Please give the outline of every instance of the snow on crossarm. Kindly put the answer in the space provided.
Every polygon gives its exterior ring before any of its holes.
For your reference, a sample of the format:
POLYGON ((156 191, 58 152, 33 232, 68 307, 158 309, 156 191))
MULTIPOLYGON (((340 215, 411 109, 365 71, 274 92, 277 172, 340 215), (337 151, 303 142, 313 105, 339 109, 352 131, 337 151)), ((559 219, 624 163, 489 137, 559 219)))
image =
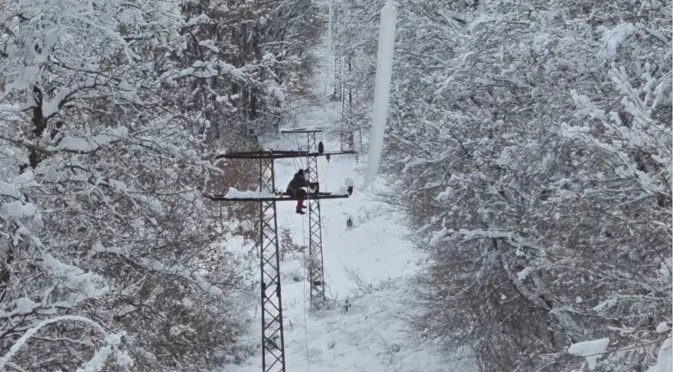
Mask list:
POLYGON ((250 191, 240 191, 232 187, 225 195, 226 198, 236 199, 253 198, 271 198, 277 196, 272 193, 268 192, 250 191))

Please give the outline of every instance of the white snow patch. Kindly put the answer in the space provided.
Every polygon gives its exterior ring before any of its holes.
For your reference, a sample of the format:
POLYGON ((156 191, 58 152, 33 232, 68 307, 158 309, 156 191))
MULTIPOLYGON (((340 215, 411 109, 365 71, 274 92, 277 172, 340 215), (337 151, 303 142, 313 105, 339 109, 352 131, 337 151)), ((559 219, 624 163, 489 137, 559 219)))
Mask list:
POLYGON ((581 342, 571 345, 567 352, 570 354, 585 357, 587 363, 590 370, 593 370, 597 365, 598 360, 608 347, 609 342, 609 338, 605 338, 594 340, 581 342))
POLYGON ((604 301, 603 301, 594 307, 593 310, 597 312, 602 312, 606 310, 608 310, 613 307, 617 304, 617 300, 615 297, 611 297, 604 301))
POLYGON ((126 184, 122 181, 114 180, 115 179, 111 179, 107 181, 111 187, 117 191, 120 192, 124 193, 128 191, 128 188, 126 184))
POLYGON ((586 127, 572 126, 568 126, 563 130, 562 134, 568 138, 572 138, 577 137, 585 133, 589 133, 590 132, 590 128, 586 127))
POLYGON ((216 46, 214 41, 209 39, 208 40, 204 40, 199 42, 199 45, 207 48, 214 52, 219 52, 219 48, 216 46))
POLYGON ((20 199, 22 196, 22 194, 19 190, 15 185, 0 181, 0 196, 4 196, 16 199, 20 199))
POLYGON ((617 54, 619 48, 623 42, 637 32, 637 28, 631 23, 621 23, 610 29, 603 27, 598 29, 603 31, 602 44, 598 53, 598 56, 603 58, 610 59, 614 58, 617 54))
MULTIPOLYGON (((372 289, 362 296, 344 301, 335 309, 321 311, 306 318, 306 325, 301 310, 302 304, 295 305, 293 311, 284 312, 286 353, 287 370, 295 372, 331 372, 354 371, 378 372, 401 371, 446 371, 477 372, 468 359, 462 360, 442 353, 431 345, 418 345, 409 335, 413 332, 411 323, 407 319, 413 317, 415 309, 410 304, 411 294, 405 290, 397 287, 398 283, 389 283, 372 289)), ((254 372, 260 369, 261 360, 258 355, 243 365, 225 365, 222 371, 233 372, 254 372)), ((302 283, 295 283, 290 289, 284 282, 282 291, 301 296, 303 289, 302 283)))
POLYGON ((206 24, 211 22, 212 21, 206 14, 202 14, 198 16, 191 18, 185 22, 185 26, 187 27, 194 26, 200 24, 206 24))
POLYGON ((42 264, 43 268, 59 281, 61 285, 71 291, 67 300, 61 306, 73 306, 85 300, 93 298, 99 298, 105 295, 109 289, 102 277, 94 273, 84 271, 78 267, 64 263, 49 254, 44 254, 42 264))
POLYGON ((672 339, 668 337, 664 342, 661 347, 658 354, 657 363, 653 366, 648 369, 647 372, 670 372, 673 364, 672 339))
POLYGON ((339 188, 338 191, 333 194, 334 195, 341 196, 348 195, 348 192, 346 187, 343 186, 339 188))
POLYGON ((274 82, 269 82, 266 86, 267 91, 271 97, 275 98, 280 102, 285 102, 286 98, 283 88, 274 82))
POLYGON ((531 267, 525 267, 524 269, 520 271, 517 275, 518 280, 521 282, 523 282, 528 276, 531 273, 532 269, 531 267))
POLYGON ((117 334, 112 334, 106 335, 105 340, 105 345, 98 350, 94 355, 84 366, 84 368, 78 368, 75 372, 98 372, 102 370, 105 365, 105 363, 111 354, 112 354, 117 350, 117 346, 120 344, 125 333, 122 332, 117 334))
POLYGON ((670 328, 667 323, 668 322, 662 322, 657 325, 656 330, 657 333, 665 333, 669 331, 670 329, 670 328))
POLYGON ((15 104, 0 104, 0 120, 18 120, 20 119, 18 115, 17 114, 21 112, 20 106, 15 104))
POLYGON ((81 137, 67 136, 62 139, 56 147, 56 150, 72 151, 77 152, 91 152, 111 143, 128 138, 128 129, 125 127, 116 127, 118 128, 107 129, 101 132, 100 134, 93 137, 81 137))
POLYGON ((30 299, 26 297, 23 297, 16 300, 15 303, 16 306, 15 313, 23 315, 24 314, 28 314, 32 312, 38 306, 35 302, 30 299))
POLYGON ((35 179, 34 173, 30 170, 28 170, 16 177, 12 180, 12 184, 13 184, 20 190, 29 188, 39 186, 39 185, 35 179))
POLYGON ((447 229, 445 226, 441 230, 433 232, 428 242, 429 245, 434 246, 441 242, 443 239, 449 236, 455 232, 451 229, 447 229))
POLYGON ((248 191, 240 191, 235 188, 231 187, 225 196, 227 198, 235 199, 250 198, 271 198, 276 196, 272 193, 268 192, 248 191))
POLYGON ((30 203, 24 203, 20 201, 13 201, 2 205, 2 208, 0 208, 0 216, 14 218, 19 218, 30 217, 34 216, 37 212, 37 208, 34 204, 30 203))

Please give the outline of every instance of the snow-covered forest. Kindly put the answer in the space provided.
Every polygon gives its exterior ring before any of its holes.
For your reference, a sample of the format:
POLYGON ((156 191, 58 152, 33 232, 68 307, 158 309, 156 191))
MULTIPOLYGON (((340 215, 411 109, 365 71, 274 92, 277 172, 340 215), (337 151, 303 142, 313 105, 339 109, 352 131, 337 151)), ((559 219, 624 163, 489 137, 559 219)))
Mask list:
MULTIPOLYGON (((670 371, 672 314, 672 155, 671 2, 667 0, 409 0, 396 2, 397 22, 387 123, 380 170, 372 186, 359 194, 372 124, 381 0, 0 0, 0 371, 259 371, 258 204, 215 203, 201 195, 228 189, 254 190, 259 170, 243 161, 211 162, 216 152, 300 145, 294 139, 281 142, 278 128, 319 124, 328 128, 326 146, 334 148, 347 141, 360 157, 319 163, 334 189, 346 175, 357 179, 356 195, 346 202, 324 204, 325 256, 329 306, 319 312, 307 312, 303 253, 304 217, 279 209, 282 237, 288 364, 314 371, 670 371), (356 221, 347 231, 344 216, 356 221), (357 288, 345 296, 347 282, 357 288)), ((299 163, 279 163, 277 187, 282 190, 299 163)))
MULTIPOLYGON (((671 322, 671 9, 670 1, 547 1, 489 0, 457 1, 413 0, 398 3, 397 41, 384 165, 396 195, 391 202, 406 212, 419 249, 429 257, 415 284, 425 305, 418 329, 423 336, 439 341, 449 350, 468 345, 482 371, 577 370, 582 361, 565 353, 572 343, 609 337, 606 356, 599 363, 601 370, 620 371, 644 370, 654 364, 671 322)), ((384 1, 346 0, 338 2, 336 39, 342 90, 333 93, 346 98, 347 124, 359 129, 368 127, 367 107, 371 100, 376 42, 377 13, 384 1)))
POLYGON ((157 371, 175 370, 190 371, 220 365, 225 358, 239 352, 238 338, 243 331, 245 302, 236 297, 246 273, 239 261, 244 258, 228 253, 226 234, 249 235, 253 229, 243 208, 223 210, 200 196, 204 190, 214 185, 235 182, 238 186, 254 184, 257 180, 242 168, 234 181, 223 180, 209 162, 216 149, 258 146, 254 133, 278 123, 285 93, 301 89, 311 61, 302 55, 305 43, 312 43, 320 31, 316 6, 307 0, 242 2, 173 0, 1 0, 0 5, 0 152, 0 260, 0 369, 23 371, 98 371, 104 362, 112 370, 157 371))

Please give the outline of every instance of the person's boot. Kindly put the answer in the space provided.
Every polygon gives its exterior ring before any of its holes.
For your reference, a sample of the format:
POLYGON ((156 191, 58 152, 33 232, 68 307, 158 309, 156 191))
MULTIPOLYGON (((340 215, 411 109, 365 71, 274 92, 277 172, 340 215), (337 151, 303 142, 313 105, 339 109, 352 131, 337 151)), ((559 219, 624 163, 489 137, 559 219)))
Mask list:
POLYGON ((304 199, 299 199, 297 202, 296 213, 299 214, 305 214, 304 210, 302 209, 306 207, 303 205, 304 199))

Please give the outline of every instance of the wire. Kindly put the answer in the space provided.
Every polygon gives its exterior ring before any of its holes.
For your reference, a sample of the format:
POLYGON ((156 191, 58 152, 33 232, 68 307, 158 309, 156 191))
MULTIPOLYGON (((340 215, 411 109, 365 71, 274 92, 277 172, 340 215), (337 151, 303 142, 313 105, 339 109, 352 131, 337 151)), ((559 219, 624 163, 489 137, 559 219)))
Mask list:
POLYGON ((327 162, 326 166, 325 167, 325 171, 324 169, 323 175, 319 182, 320 182, 323 184, 325 184, 326 183, 327 175, 329 171, 330 167, 330 162, 327 162))
MULTIPOLYGON (((330 41, 328 39, 327 68, 324 75, 324 92, 321 104, 324 112, 326 108, 328 99, 327 96, 330 69, 332 68, 333 58, 332 53, 333 35, 330 41)), ((309 353, 306 310, 306 281, 311 280, 306 273, 307 269, 305 263, 304 268, 303 299, 303 306, 304 328, 305 337, 306 357, 308 372, 310 372, 310 366, 309 353)), ((306 203, 308 204, 309 214, 309 219, 312 207, 310 203, 310 189, 307 184, 307 190, 306 203)), ((306 238, 304 218, 302 216, 302 231, 304 248, 306 246, 306 238)), ((326 127, 327 120, 325 116, 322 117, 323 127, 326 127)), ((295 138, 297 149, 300 150, 299 142, 297 138, 295 138)), ((308 264, 313 265, 313 259, 309 256, 308 264)), ((308 168, 309 161, 308 154, 306 160, 306 165, 308 168)), ((304 261, 306 264, 306 250, 304 250, 304 261)), ((323 137, 322 131, 320 137, 322 143, 323 137)), ((332 21, 330 13, 330 27, 332 21)), ((307 152, 311 149, 307 146, 307 152)), ((333 6, 330 2, 329 7, 333 6)), ((316 182, 320 182, 318 178, 316 182)), ((316 173, 316 178, 319 176, 316 173)), ((327 169, 329 169, 329 164, 327 169)))
MULTIPOLYGON (((300 167, 299 169, 304 169, 304 167, 301 161, 302 158, 301 157, 299 158, 293 158, 294 160, 298 162, 300 167)), ((297 151, 301 151, 301 149, 297 136, 295 136, 295 140, 297 151)))
MULTIPOLYGON (((306 307, 306 281, 311 279, 307 277, 306 268, 306 249, 304 249, 304 277, 305 279, 303 283, 303 313, 304 323, 305 343, 306 351, 307 371, 310 372, 309 349, 308 342, 307 321, 306 312, 307 314, 306 307)), ((302 217, 302 228, 303 242, 305 248, 306 244, 305 225, 304 220, 302 217)))
POLYGON ((302 169, 301 166, 302 165, 298 163, 296 158, 292 158, 293 164, 295 169, 302 169))

